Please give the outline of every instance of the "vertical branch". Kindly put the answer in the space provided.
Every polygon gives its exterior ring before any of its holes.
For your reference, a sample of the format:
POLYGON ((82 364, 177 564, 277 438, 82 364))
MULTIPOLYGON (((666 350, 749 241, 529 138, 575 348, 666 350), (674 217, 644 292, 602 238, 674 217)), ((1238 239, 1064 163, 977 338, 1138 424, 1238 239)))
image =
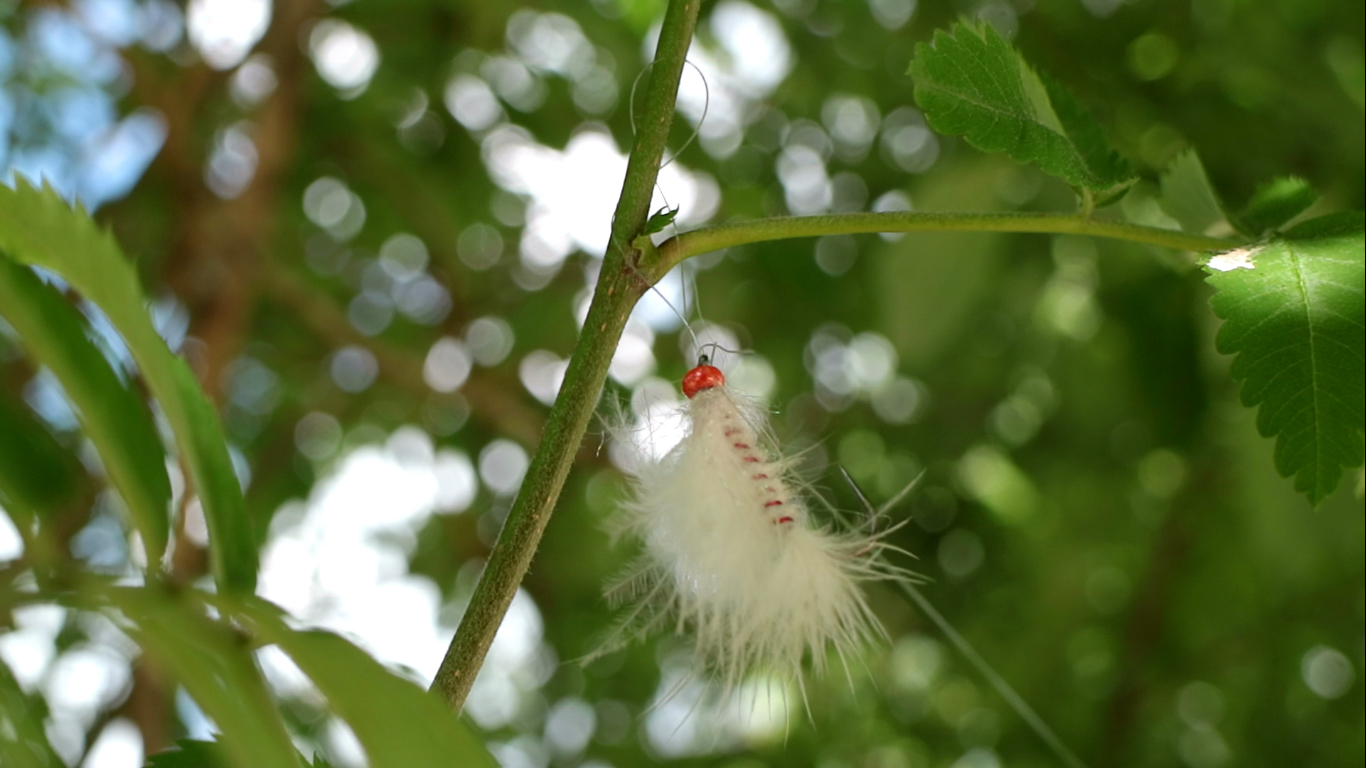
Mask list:
MULTIPOLYGON (((322 0, 293 0, 277 3, 270 27, 256 50, 272 57, 279 84, 251 116, 258 159, 253 178, 239 196, 223 201, 207 190, 201 177, 202 159, 194 155, 190 135, 208 119, 208 104, 198 100, 185 104, 156 105, 173 116, 167 144, 167 162, 175 195, 177 231, 164 278, 190 310, 190 334, 205 343, 200 382, 213 401, 222 402, 223 373, 239 353, 258 300, 259 278, 273 237, 281 192, 295 158, 308 62, 297 40, 306 24, 324 10, 322 0)), ((204 97, 197 69, 188 72, 182 86, 193 96, 204 97)), ((182 97, 177 88, 166 95, 173 103, 182 97)))
POLYGON ((612 224, 612 234, 588 314, 558 396, 545 425, 543 437, 467 609, 431 686, 457 712, 463 705, 498 628, 528 568, 596 406, 615 349, 634 304, 648 286, 639 277, 635 266, 640 254, 630 243, 645 224, 673 115, 680 77, 700 6, 700 0, 672 0, 667 7, 623 186, 612 224))

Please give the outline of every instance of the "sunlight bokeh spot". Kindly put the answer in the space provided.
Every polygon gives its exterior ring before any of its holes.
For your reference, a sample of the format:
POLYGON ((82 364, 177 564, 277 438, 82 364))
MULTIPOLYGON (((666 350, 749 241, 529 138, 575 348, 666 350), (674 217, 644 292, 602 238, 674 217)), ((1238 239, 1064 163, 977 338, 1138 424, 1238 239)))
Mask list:
POLYGON ((215 69, 228 69, 240 63, 265 32, 269 24, 272 7, 270 0, 190 0, 186 12, 186 24, 190 41, 207 63, 215 69))
POLYGON ((423 374, 424 382, 436 392, 449 393, 454 391, 464 384, 472 369, 472 358, 465 344, 462 340, 451 337, 442 337, 433 344, 424 361, 423 374))
POLYGON ((493 267, 501 258, 504 247, 503 238, 497 229, 487 224, 477 223, 465 228, 461 233, 457 242, 457 253, 462 262, 472 269, 481 271, 493 267))
POLYGON ((938 560, 945 573, 956 579, 962 579, 972 574, 981 566, 985 556, 985 550, 980 538, 974 533, 966 529, 960 528, 949 532, 941 539, 937 550, 938 560))
POLYGON ((235 104, 244 109, 249 109, 257 105, 274 92, 278 84, 278 79, 269 56, 262 54, 254 54, 247 59, 234 73, 229 82, 229 92, 235 104))
POLYGON ((656 362, 652 349, 655 336, 649 326, 637 321, 628 321, 614 353, 609 371, 611 378, 626 386, 631 386, 653 372, 656 362))
POLYGON ((379 260, 382 267, 395 281, 406 282, 415 279, 426 269, 430 258, 427 247, 421 239, 409 233, 397 233, 386 239, 380 248, 379 260))
POLYGON ((340 91, 343 98, 353 98, 365 90, 379 65, 379 54, 377 46, 369 35, 346 22, 334 19, 326 19, 316 24, 309 36, 309 49, 320 76, 327 82, 340 91))
POLYGON ((238 122, 223 129, 215 136, 213 150, 205 170, 205 184, 218 196, 225 199, 232 199, 243 193, 254 176, 259 158, 256 147, 249 133, 249 126, 238 122))
POLYGON ((503 317, 485 316, 473 321, 466 330, 466 343, 473 360, 481 366, 495 366, 502 362, 514 349, 515 336, 511 325, 503 317))
POLYGON ((1320 645, 1312 648, 1304 654, 1301 664, 1301 675, 1306 685, 1319 697, 1330 700, 1339 698, 1347 693, 1354 685, 1356 674, 1352 662, 1346 655, 1335 649, 1320 645))
POLYGON ((557 396, 568 366, 568 361, 562 359, 549 350, 533 350, 523 357, 518 366, 520 380, 527 391, 544 404, 551 405, 557 396))
POLYGON ((435 508, 437 512, 456 513, 465 511, 473 504, 478 492, 478 477, 473 464, 468 455, 462 451, 442 448, 435 455, 432 469, 436 482, 435 508))
POLYGON ((0 562, 15 560, 24 554, 24 543, 19 531, 11 517, 4 509, 0 506, 0 562))
POLYGON ((307 414, 298 421, 295 428, 295 442, 300 453, 315 461, 321 461, 333 455, 340 445, 343 434, 341 426, 335 417, 327 413, 314 411, 307 414))
POLYGON ((528 466, 529 459, 525 450, 518 444, 506 439, 500 439, 490 442, 479 454, 479 473, 485 484, 496 493, 503 495, 511 495, 517 491, 528 466))
POLYGON ((116 718, 107 723, 89 749, 81 768, 139 768, 143 766, 144 752, 142 734, 131 720, 124 718, 116 718))
POLYGON ((448 110, 465 128, 473 132, 481 132, 495 125, 503 116, 502 108, 493 92, 485 81, 475 76, 467 74, 454 75, 447 84, 444 93, 444 102, 448 110))
POLYGON ((332 355, 330 366, 330 373, 337 386, 346 392, 357 393, 368 389, 374 382, 378 374, 378 362, 370 351, 358 346, 346 346, 332 355))

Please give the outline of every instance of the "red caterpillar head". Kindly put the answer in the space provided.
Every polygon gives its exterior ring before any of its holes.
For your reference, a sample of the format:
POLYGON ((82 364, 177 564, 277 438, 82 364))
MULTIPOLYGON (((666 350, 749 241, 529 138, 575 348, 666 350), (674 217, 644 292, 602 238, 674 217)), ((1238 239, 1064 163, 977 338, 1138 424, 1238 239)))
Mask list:
POLYGON ((682 381, 682 388, 685 395, 691 400, 699 391, 724 385, 725 381, 724 374, 717 368, 708 364, 704 356, 701 363, 686 374, 682 381))

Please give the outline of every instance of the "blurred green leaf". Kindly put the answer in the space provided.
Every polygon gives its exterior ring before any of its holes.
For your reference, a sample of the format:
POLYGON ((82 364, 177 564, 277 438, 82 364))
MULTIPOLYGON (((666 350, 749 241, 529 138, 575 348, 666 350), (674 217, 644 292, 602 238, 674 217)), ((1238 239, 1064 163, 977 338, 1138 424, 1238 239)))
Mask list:
POLYGON ((25 515, 43 516, 70 498, 76 485, 80 466, 74 455, 61 445, 42 423, 22 404, 0 397, 0 505, 13 514, 22 510, 25 515))
MULTIPOLYGON (((882 328, 910 370, 919 373, 931 368, 946 351, 953 349, 990 295, 991 288, 999 276, 1006 237, 996 232, 958 233, 929 232, 908 234, 891 242, 879 243, 868 262, 865 290, 877 309, 882 328), (906 286, 915 286, 916 299, 908 302, 906 286), (953 259, 941 258, 943 253, 953 253, 953 259)), ((922 210, 992 210, 999 207, 993 187, 1003 167, 1011 162, 999 156, 960 157, 953 167, 953 173, 924 180, 919 186, 916 203, 922 210)))
POLYGON ((302 762, 265 687, 244 638, 224 625, 208 619, 202 604, 185 591, 178 600, 174 594, 149 587, 91 589, 135 626, 132 636, 163 669, 184 686, 194 700, 221 730, 221 746, 236 768, 299 768, 302 762))
POLYGON ((1211 302, 1215 313, 1225 321, 1216 339, 1220 353, 1236 355, 1230 374, 1242 383, 1241 400, 1247 407, 1259 406, 1257 425, 1262 436, 1276 436, 1275 467, 1285 478, 1295 474, 1295 487, 1316 504, 1338 487, 1344 468, 1361 465, 1363 457, 1363 286, 1366 276, 1363 266, 1363 219, 1361 213, 1345 213, 1310 220, 1268 244, 1221 254, 1210 260, 1208 282, 1218 290, 1211 302))
MULTIPOLYGON (((44 283, 31 269, 0 257, 0 315, 14 327, 35 361, 47 367, 60 382, 76 412, 83 429, 99 453, 111 482, 124 499, 133 523, 142 536, 151 567, 157 567, 168 543, 170 490, 162 446, 144 402, 118 378, 103 355, 86 336, 79 314, 54 287, 44 283)), ((52 444, 44 448, 33 447, 34 453, 14 456, 15 468, 30 476, 54 470, 52 444)), ((0 444, 24 438, 17 434, 0 438, 0 444)), ((41 440, 36 431, 27 430, 28 441, 41 440)))
POLYGON ((0 662, 0 764, 8 768, 62 768, 63 763, 54 752, 45 735, 42 718, 34 702, 20 689, 7 664, 0 662))
POLYGON ((1252 198, 1236 220, 1241 230, 1252 236, 1259 236, 1266 232, 1280 228, 1312 206, 1320 197, 1305 179, 1290 176, 1275 179, 1259 187, 1252 198))
POLYGON ((321 631, 296 631, 287 627, 272 610, 257 608, 248 610, 263 641, 277 644, 306 673, 327 699, 330 707, 351 726, 375 768, 441 768, 452 765, 473 768, 497 766, 495 761, 462 720, 433 695, 388 670, 359 648, 337 635, 321 631))
POLYGON ((1226 220, 1224 209, 1199 157, 1195 150, 1190 149, 1177 156, 1160 177, 1161 195, 1158 203, 1166 213, 1180 223, 1182 230, 1194 234, 1206 234, 1211 227, 1226 220))
POLYGON ((223 747, 217 742, 188 739, 182 739, 175 742, 175 747, 149 756, 145 768, 233 768, 223 747))
MULTIPOLYGON (((176 741, 175 748, 156 753, 150 756, 144 768, 232 768, 232 764, 225 750, 219 742, 184 739, 176 741)), ((309 768, 331 768, 331 764, 320 755, 315 753, 309 768)))
POLYGON ((1063 87, 1035 72, 1011 46, 987 24, 979 28, 959 24, 951 32, 937 31, 931 44, 919 43, 908 73, 913 77, 916 103, 925 111, 930 126, 941 133, 963 135, 974 147, 991 152, 1005 152, 1018 161, 1037 163, 1043 170, 1104 198, 1132 183, 1133 175, 1126 161, 1109 148, 1098 125, 1063 87))
POLYGON ((183 462, 188 466, 208 523, 215 578, 222 592, 254 592, 258 557, 249 520, 244 513, 242 495, 216 413, 183 360, 172 354, 153 326, 146 311, 136 272, 109 233, 100 229, 84 211, 71 209, 50 186, 39 190, 20 179, 14 189, 0 185, 0 251, 23 263, 41 266, 60 275, 88 299, 100 307, 125 340, 151 392, 159 402, 175 434, 183 462))

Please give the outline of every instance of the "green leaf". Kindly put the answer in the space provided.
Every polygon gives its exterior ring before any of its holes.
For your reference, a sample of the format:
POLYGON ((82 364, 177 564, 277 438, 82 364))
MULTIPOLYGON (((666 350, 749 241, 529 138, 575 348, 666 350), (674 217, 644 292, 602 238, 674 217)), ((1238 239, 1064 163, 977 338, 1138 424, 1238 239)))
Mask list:
POLYGON ((0 396, 0 504, 12 514, 20 513, 30 517, 44 517, 72 498, 77 486, 80 469, 78 461, 24 405, 0 396))
POLYGON ((57 756, 46 738, 40 701, 36 701, 23 692, 14 678, 7 664, 0 662, 0 764, 8 768, 64 768, 64 764, 57 756))
POLYGON ((1005 152, 1018 161, 1036 163, 1045 171, 1066 180, 1075 187, 1109 197, 1135 180, 1128 164, 1108 146, 1098 125, 1059 84, 1039 76, 990 25, 979 28, 958 24, 951 32, 937 31, 931 44, 919 43, 910 68, 916 102, 925 111, 930 127, 944 134, 963 134, 971 145, 988 152, 1005 152))
MULTIPOLYGON (((165 452, 143 400, 121 382, 97 347, 86 337, 81 317, 55 288, 43 282, 32 270, 0 256, 0 315, 14 328, 33 359, 48 368, 60 382, 76 412, 84 432, 99 453, 110 480, 123 499, 146 548, 149 567, 156 570, 167 545, 171 489, 165 466, 165 452)), ((19 467, 26 467, 30 457, 17 457, 19 467)))
POLYGON ((1179 222, 1183 231, 1194 234, 1206 234, 1211 227, 1226 221, 1224 209, 1195 150, 1182 151, 1160 177, 1161 195, 1159 203, 1164 212, 1179 222))
POLYGON ((666 207, 661 207, 658 211, 649 217, 644 226, 641 232, 642 235, 648 235, 663 231, 667 227, 672 224, 679 210, 677 207, 671 209, 666 207))
POLYGON ((179 451, 203 506, 210 533, 210 549, 215 578, 220 592, 254 593, 258 557, 255 540, 215 410, 205 396, 185 362, 170 352, 150 321, 134 267, 121 252, 111 235, 97 226, 83 211, 71 209, 50 186, 38 189, 19 179, 15 190, 0 185, 0 251, 23 263, 41 266, 62 276, 70 285, 99 307, 124 338, 152 395, 158 400, 174 433, 179 451))
POLYGON ((1236 355, 1230 373, 1242 383, 1241 400, 1248 407, 1259 406, 1257 425, 1262 436, 1276 436, 1275 465, 1283 476, 1295 475, 1295 487, 1316 504, 1338 487, 1344 468, 1360 465, 1363 460, 1363 286, 1366 279, 1362 214, 1346 212, 1311 220, 1268 243, 1218 255, 1210 260, 1208 282, 1218 290, 1211 301, 1215 313, 1224 320, 1215 344, 1221 353, 1236 355))
POLYGON ((495 768, 496 762, 465 724, 441 700, 411 682, 392 673, 359 648, 335 634, 321 631, 295 631, 286 626, 273 606, 245 609, 262 641, 278 645, 317 686, 333 710, 350 725, 370 759, 373 768, 444 768, 455 764, 464 768, 495 768))
POLYGON ((1237 217, 1239 228, 1245 233, 1255 237, 1280 228, 1305 211, 1317 201, 1319 196, 1306 180, 1298 177, 1281 177, 1259 187, 1245 208, 1237 217))
POLYGON ((221 730, 220 743, 234 768, 300 768, 302 762, 264 685, 245 639, 223 624, 210 620, 194 592, 164 593, 152 588, 91 588, 92 594, 117 610, 136 627, 130 634, 158 665, 184 686, 194 700, 221 730))

